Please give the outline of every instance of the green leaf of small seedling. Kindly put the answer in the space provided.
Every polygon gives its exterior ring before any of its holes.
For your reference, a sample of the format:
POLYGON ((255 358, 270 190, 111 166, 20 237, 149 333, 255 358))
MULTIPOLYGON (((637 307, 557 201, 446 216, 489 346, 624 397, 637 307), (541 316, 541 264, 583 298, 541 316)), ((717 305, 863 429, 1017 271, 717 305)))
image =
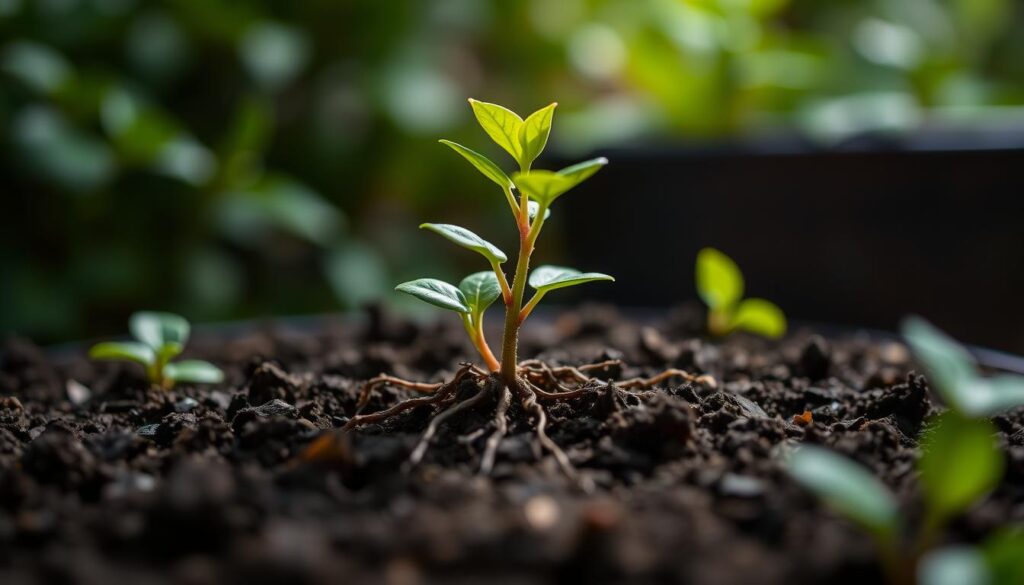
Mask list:
POLYGON ((214 365, 204 361, 198 360, 183 360, 178 362, 167 364, 164 368, 164 378, 178 382, 212 384, 221 383, 224 379, 224 375, 222 371, 214 365))
MULTIPOLYGON (((539 210, 540 206, 536 201, 530 200, 528 202, 528 217, 531 222, 535 219, 539 210)), ((551 213, 551 209, 545 209, 544 218, 545 221, 550 217, 551 213)))
POLYGON ((93 346, 89 352, 89 358, 99 360, 123 360, 135 362, 147 366, 155 362, 156 356, 155 351, 149 346, 140 342, 105 342, 93 346))
POLYGON ((900 520, 897 503, 890 490, 863 467, 845 457, 824 448, 804 445, 791 454, 786 463, 788 472, 803 485, 815 493, 839 512, 860 525, 882 540, 890 540, 897 531, 900 520))
POLYGON ((523 160, 521 143, 519 139, 521 126, 525 123, 517 114, 499 105, 480 101, 473 99, 468 100, 480 125, 496 144, 500 146, 505 150, 519 163, 523 160))
POLYGON ((600 273, 584 273, 571 268, 546 265, 535 269, 529 276, 528 283, 540 293, 545 293, 562 288, 598 281, 614 281, 614 277, 600 273))
POLYGON ((174 344, 178 346, 177 353, 185 346, 190 334, 190 326, 187 320, 178 315, 161 312, 137 312, 130 317, 129 330, 135 338, 149 346, 155 351, 159 352, 170 351, 169 345, 174 344))
POLYGON ((993 580, 993 576, 987 565, 985 556, 978 550, 965 546, 955 546, 932 551, 924 556, 918 564, 918 585, 994 585, 998 583, 1014 583, 1014 581, 999 581, 993 580))
POLYGON ((531 171, 526 173, 521 172, 513 174, 513 181, 519 190, 542 205, 549 206, 560 196, 591 176, 607 163, 607 159, 597 158, 555 172, 544 170, 531 171))
POLYGON ((975 396, 968 389, 978 379, 977 366, 973 356, 959 344, 926 321, 918 317, 909 317, 903 322, 902 333, 918 361, 925 371, 932 385, 949 407, 967 414, 975 414, 981 403, 975 405, 975 396))
POLYGON ((723 253, 713 248, 704 248, 698 253, 696 265, 696 283, 699 295, 708 307, 714 310, 724 309, 733 306, 742 298, 744 290, 744 282, 742 274, 734 261, 723 253))
POLYGON ((419 227, 436 233, 461 246, 479 253, 492 262, 500 264, 507 261, 507 256, 498 248, 480 237, 468 229, 449 224, 442 224, 424 223, 419 227))
POLYGON ((925 497, 927 512, 934 522, 940 522, 967 509, 995 487, 1002 477, 1004 460, 994 441, 995 428, 989 421, 982 419, 971 419, 952 411, 948 411, 935 419, 934 424, 928 431, 924 441, 923 453, 918 463, 922 488, 925 497))
POLYGON ((1012 375, 1001 375, 988 378, 977 378, 962 385, 963 403, 962 408, 966 414, 973 416, 988 417, 1010 409, 1024 405, 1024 377, 1012 375))
POLYGON ((733 327, 770 338, 778 338, 785 334, 787 327, 785 315, 778 306, 767 300, 756 298, 751 298, 741 301, 733 318, 733 327))
POLYGON ((465 158, 484 175, 504 189, 508 189, 513 185, 511 179, 494 163, 483 155, 452 141, 444 140, 440 140, 440 143, 447 145, 465 158))
POLYGON ((520 164, 525 168, 529 168, 533 161, 539 156, 546 146, 551 129, 553 114, 557 103, 553 103, 529 115, 520 127, 519 138, 521 153, 520 164))
POLYGON ((471 310, 463 293, 453 285, 436 279, 424 278, 399 284, 394 290, 409 294, 423 301, 441 308, 461 313, 470 313, 471 310))
POLYGON ((478 316, 499 298, 503 295, 496 274, 492 271, 483 271, 469 275, 460 282, 459 289, 463 294, 474 316, 478 316))

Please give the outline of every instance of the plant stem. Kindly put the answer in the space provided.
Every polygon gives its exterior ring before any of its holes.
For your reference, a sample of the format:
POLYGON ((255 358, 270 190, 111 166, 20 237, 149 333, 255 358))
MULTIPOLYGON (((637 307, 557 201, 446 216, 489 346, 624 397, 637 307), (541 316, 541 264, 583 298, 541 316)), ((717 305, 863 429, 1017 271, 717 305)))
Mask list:
POLYGON ((501 377, 506 386, 511 388, 516 382, 518 362, 518 331, 521 324, 521 313, 530 259, 537 239, 543 225, 546 206, 541 205, 531 226, 526 212, 527 206, 527 197, 523 193, 519 225, 520 237, 520 249, 512 285, 512 300, 507 305, 502 348, 501 377))
POLYGON ((500 365, 490 348, 483 333, 483 324, 482 313, 477 313, 471 317, 467 314, 461 314, 464 327, 474 346, 485 362, 490 371, 495 372, 500 371, 500 365))

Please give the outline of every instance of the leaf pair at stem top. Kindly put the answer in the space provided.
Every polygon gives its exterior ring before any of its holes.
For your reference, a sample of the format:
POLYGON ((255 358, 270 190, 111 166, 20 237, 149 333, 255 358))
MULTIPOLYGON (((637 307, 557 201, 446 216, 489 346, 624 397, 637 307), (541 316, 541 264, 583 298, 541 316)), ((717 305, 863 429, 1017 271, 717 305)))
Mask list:
POLYGON ((529 261, 542 227, 550 215, 550 207, 556 199, 591 176, 608 162, 603 158, 596 158, 557 171, 531 170, 532 165, 548 143, 556 103, 552 103, 524 119, 504 107, 471 99, 470 104, 478 122, 491 139, 515 159, 520 169, 510 176, 484 155, 452 141, 440 140, 463 157, 485 176, 501 188, 512 212, 519 232, 520 247, 513 278, 509 282, 502 266, 509 258, 503 251, 466 228, 448 224, 424 223, 421 228, 430 230, 458 245, 478 253, 490 264, 491 270, 469 275, 457 286, 436 279, 424 278, 400 284, 395 289, 434 305, 460 314, 468 335, 491 370, 500 373, 507 383, 514 382, 517 359, 518 329, 542 298, 550 291, 595 281, 614 281, 611 276, 598 273, 585 273, 566 267, 542 266, 529 273, 529 261), (482 322, 484 311, 500 297, 507 308, 501 360, 495 357, 485 339, 482 322), (535 290, 533 297, 523 304, 526 282, 535 290))

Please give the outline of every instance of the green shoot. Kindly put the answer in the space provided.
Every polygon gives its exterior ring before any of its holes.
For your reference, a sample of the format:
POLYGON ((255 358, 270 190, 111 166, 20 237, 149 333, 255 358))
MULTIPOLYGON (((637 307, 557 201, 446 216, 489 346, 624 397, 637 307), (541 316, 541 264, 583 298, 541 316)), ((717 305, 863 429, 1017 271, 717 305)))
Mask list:
MULTIPOLYGON (((918 476, 924 504, 924 518, 909 556, 912 562, 930 549, 943 526, 952 518, 975 505, 998 485, 1004 473, 1004 457, 995 441, 996 429, 986 417, 1024 404, 1024 378, 1010 375, 982 378, 973 359, 967 350, 920 318, 908 318, 903 325, 904 336, 927 373, 931 385, 945 401, 949 409, 931 420, 921 442, 922 454, 917 463, 918 476)), ((786 460, 790 474, 848 518, 868 530, 878 542, 894 580, 907 573, 903 567, 894 565, 894 560, 904 556, 893 536, 901 531, 905 521, 897 511, 893 495, 865 470, 841 456, 818 447, 803 446, 786 460)), ((953 549, 931 553, 922 558, 919 570, 920 582, 930 585, 945 583, 973 583, 967 576, 1012 573, 1014 565, 1005 561, 1024 548, 1024 537, 1012 536, 991 546, 997 552, 983 554, 972 549, 953 549), (944 580, 941 575, 965 575, 964 579, 944 580)), ((1016 583, 1001 578, 976 582, 983 583, 1016 583)))
POLYGON ((728 335, 737 329, 775 339, 785 334, 787 326, 785 316, 779 307, 769 301, 758 298, 743 299, 744 287, 744 280, 740 270, 734 261, 723 253, 713 248, 704 248, 698 253, 696 265, 696 282, 699 295, 708 307, 708 330, 711 335, 718 336, 728 335))
POLYGON ((137 312, 130 317, 129 330, 136 341, 99 343, 90 348, 89 357, 98 360, 117 360, 134 362, 144 366, 148 382, 169 390, 176 382, 197 383, 219 383, 223 381, 223 372, 210 363, 199 360, 185 360, 171 363, 172 359, 182 353, 190 334, 190 325, 184 318, 170 313, 150 312, 137 312))
POLYGON ((487 260, 492 270, 470 274, 457 286, 434 279, 421 279, 399 284, 396 289, 433 305, 458 313, 471 341, 491 371, 499 374, 508 388, 516 383, 519 328, 546 294, 557 289, 597 281, 613 281, 612 276, 596 273, 585 273, 569 268, 541 266, 529 274, 529 263, 542 228, 550 216, 550 208, 556 199, 591 176, 607 163, 606 159, 598 158, 556 171, 530 169, 547 144, 556 104, 552 103, 524 119, 505 107, 470 99, 470 104, 479 124, 491 139, 514 159, 519 169, 510 176, 486 156, 452 141, 439 141, 463 157, 482 174, 500 188, 511 210, 519 236, 519 253, 511 281, 501 267, 509 259, 504 252, 468 229, 448 224, 424 223, 421 228, 434 232, 462 247, 480 254, 487 260), (492 352, 484 335, 483 320, 486 309, 500 297, 505 305, 505 323, 500 361, 492 352), (533 297, 523 304, 527 281, 535 291, 533 297))

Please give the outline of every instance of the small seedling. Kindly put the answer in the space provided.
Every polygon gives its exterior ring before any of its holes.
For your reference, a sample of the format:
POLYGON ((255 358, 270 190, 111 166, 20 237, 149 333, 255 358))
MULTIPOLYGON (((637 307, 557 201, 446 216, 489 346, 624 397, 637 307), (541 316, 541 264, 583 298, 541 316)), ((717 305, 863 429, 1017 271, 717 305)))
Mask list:
MULTIPOLYGON (((457 285, 428 277, 399 284, 395 289, 459 315, 469 338, 490 371, 484 371, 471 364, 463 366, 449 382, 432 384, 404 380, 385 374, 367 381, 358 401, 355 414, 342 429, 342 433, 361 425, 380 421, 417 406, 432 405, 439 408, 410 457, 412 466, 419 462, 441 423, 459 411, 477 406, 491 395, 497 405, 490 433, 483 447, 479 471, 486 474, 492 468, 499 444, 510 426, 507 417, 512 396, 519 398, 524 413, 533 418, 537 449, 551 453, 567 476, 577 477, 567 455, 546 435, 547 414, 540 403, 574 399, 587 390, 586 385, 594 380, 587 372, 602 370, 609 362, 578 367, 566 366, 552 367, 537 360, 518 361, 518 331, 541 300, 554 290, 593 282, 614 280, 610 275, 555 266, 539 266, 530 273, 530 261, 539 236, 557 199, 599 171, 608 161, 599 157, 557 171, 533 170, 532 165, 546 145, 551 128, 555 103, 540 109, 524 119, 504 107, 474 100, 469 101, 477 120, 493 141, 512 156, 520 170, 509 175, 484 155, 446 139, 440 142, 458 153, 500 189, 510 209, 518 235, 519 248, 511 280, 502 267, 510 258, 498 247, 465 228, 447 224, 427 223, 420 226, 482 256, 491 270, 470 274, 457 285), (373 388, 387 384, 429 395, 407 400, 379 412, 362 414, 373 388), (505 318, 500 358, 492 352, 485 337, 484 313, 500 298, 505 307, 505 318), (473 380, 480 390, 468 397, 456 398, 460 382, 473 380), (535 290, 531 299, 525 300, 527 284, 535 290), (564 383, 577 384, 575 388, 565 387, 564 383)), ((649 378, 634 378, 618 382, 621 388, 649 387, 673 377, 714 386, 714 379, 673 369, 649 378)), ((303 458, 318 461, 338 451, 331 435, 325 435, 308 448, 303 458)))
MULTIPOLYGON (((937 583, 938 565, 948 570, 975 571, 982 554, 962 550, 929 553, 945 523, 975 504, 999 484, 1003 474, 1004 458, 995 441, 996 429, 986 417, 1007 409, 1024 405, 1024 378, 1006 375, 982 379, 968 351, 920 318, 910 318, 903 326, 904 336, 927 372, 931 383, 950 408, 930 421, 922 441, 922 454, 916 465, 924 504, 924 518, 915 532, 910 548, 903 545, 907 526, 894 494, 867 470, 838 454, 819 447, 804 446, 792 453, 786 464, 791 475, 841 513, 870 533, 875 539, 890 577, 894 583, 909 583, 918 561, 927 553, 918 573, 922 583, 937 583)), ((993 580, 985 583, 1003 583, 993 580)))
POLYGON ((741 330, 771 338, 776 338, 784 335, 787 327, 785 316, 779 307, 766 299, 754 298, 743 299, 744 287, 744 278, 736 263, 722 252, 712 248, 704 248, 698 253, 696 265, 696 282, 699 295, 708 307, 708 332, 714 336, 724 336, 737 330, 741 330))
POLYGON ((129 330, 136 341, 98 343, 91 348, 89 354, 90 358, 100 360, 120 360, 134 362, 144 366, 147 378, 153 385, 168 389, 177 382, 200 383, 219 383, 223 381, 223 372, 212 364, 199 360, 182 360, 171 364, 171 360, 182 352, 189 338, 190 326, 187 320, 175 314, 156 312, 137 312, 130 317, 129 330))

